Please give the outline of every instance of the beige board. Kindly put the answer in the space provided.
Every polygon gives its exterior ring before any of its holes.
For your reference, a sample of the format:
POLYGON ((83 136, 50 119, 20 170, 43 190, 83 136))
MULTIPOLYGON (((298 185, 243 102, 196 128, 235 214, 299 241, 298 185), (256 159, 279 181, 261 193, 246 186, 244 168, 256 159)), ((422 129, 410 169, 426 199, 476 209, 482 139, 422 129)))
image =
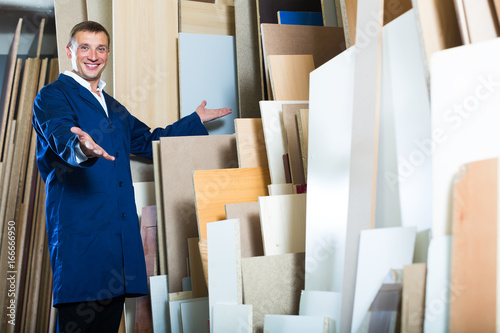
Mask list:
POLYGON ((237 167, 236 139, 234 135, 219 135, 215 136, 168 137, 160 139, 163 197, 166 245, 166 252, 159 255, 167 257, 169 291, 174 292, 182 291, 182 278, 186 276, 188 251, 187 238, 198 237, 198 231, 194 196, 192 175, 195 170, 237 167))
POLYGON ((314 63, 317 68, 340 53, 345 49, 343 28, 332 27, 305 26, 270 24, 261 24, 261 31, 264 60, 264 71, 269 95, 271 98, 271 84, 269 74, 269 70, 268 56, 273 55, 313 55, 314 63))
POLYGON ((451 269, 451 285, 450 320, 450 332, 495 332, 497 325, 497 279, 498 225, 498 159, 494 158, 466 164, 462 166, 456 177, 453 194, 453 239, 451 269))
POLYGON ((238 164, 240 168, 267 167, 268 163, 263 128, 262 119, 235 119, 235 128, 238 158, 238 164))
POLYGON ((297 118, 297 113, 301 110, 308 108, 309 104, 285 104, 282 106, 283 116, 283 121, 285 129, 287 141, 288 151, 292 181, 293 184, 305 184, 306 182, 304 167, 301 150, 301 145, 299 137, 299 128, 297 118))
POLYGON ((401 333, 422 333, 423 329, 425 306, 425 286, 427 269, 427 265, 423 263, 408 265, 403 267, 402 287, 401 328, 401 333))
POLYGON ((179 119, 178 82, 177 44, 178 32, 178 0, 152 0, 147 2, 136 0, 113 1, 114 51, 113 55, 114 69, 114 97, 122 104, 136 117, 152 128, 161 127, 163 128, 179 119))
POLYGON ((188 238, 189 265, 190 269, 191 277, 192 292, 194 298, 204 297, 208 297, 208 291, 203 272, 203 265, 198 244, 200 238, 194 237, 196 238, 188 238))
MULTIPOLYGON (((87 8, 87 14, 88 20, 95 21, 103 25, 108 32, 110 36, 110 48, 112 53, 114 53, 113 40, 113 17, 112 8, 113 0, 86 0, 87 8)), ((114 65, 112 59, 113 55, 111 53, 105 70, 101 75, 101 79, 106 83, 105 92, 112 96, 114 95, 113 75, 113 69, 114 65)))
POLYGON ((489 0, 463 0, 468 32, 471 44, 496 38, 498 35, 497 27, 495 24, 496 19, 494 11, 489 0))
POLYGON ((259 209, 259 205, 258 202, 249 202, 245 203, 239 203, 227 204, 225 205, 226 219, 240 219, 241 248, 241 257, 244 258, 262 256, 264 255, 261 228, 259 209))
POLYGON ((299 310, 300 294, 304 287, 304 270, 305 258, 304 253, 295 253, 272 256, 265 256, 249 258, 242 258, 242 273, 244 304, 251 304, 253 308, 253 318, 254 332, 263 332, 264 320, 265 314, 294 315, 298 315, 299 310))
POLYGON ((313 57, 312 55, 268 55, 269 73, 274 100, 308 100, 309 96, 309 74, 315 69, 313 57))
POLYGON ((307 168, 308 162, 307 164, 308 152, 308 145, 309 113, 309 109, 300 109, 296 115, 297 119, 298 131, 300 143, 300 149, 302 160, 304 172, 305 181, 307 182, 307 168))
POLYGON ((71 71, 72 67, 71 63, 66 54, 66 46, 69 41, 71 29, 77 24, 83 21, 87 20, 87 8, 85 0, 76 0, 72 1, 64 0, 54 0, 54 6, 56 29, 57 47, 57 51, 59 62, 59 72, 62 73, 67 70, 71 71))
POLYGON ((227 35, 235 36, 235 24, 234 5, 230 6, 222 4, 215 4, 203 2, 185 0, 181 0, 179 3, 179 32, 188 33, 227 35))
POLYGON ((40 22, 40 24, 38 32, 38 42, 36 52, 36 58, 40 58, 41 49, 42 45, 43 36, 45 25, 45 18, 42 18, 40 22))
POLYGON ((141 157, 136 156, 131 154, 130 159, 130 163, 132 178, 132 182, 154 182, 154 167, 152 159, 148 159, 141 157))

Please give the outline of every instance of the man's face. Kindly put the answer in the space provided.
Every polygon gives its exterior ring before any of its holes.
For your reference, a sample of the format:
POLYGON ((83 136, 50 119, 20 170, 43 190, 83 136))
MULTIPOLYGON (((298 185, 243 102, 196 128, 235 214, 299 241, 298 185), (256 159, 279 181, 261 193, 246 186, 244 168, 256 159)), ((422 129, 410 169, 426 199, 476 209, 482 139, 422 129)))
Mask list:
POLYGON ((66 48, 68 58, 71 59, 73 71, 89 82, 98 82, 102 73, 106 66, 109 53, 108 42, 107 35, 103 32, 96 33, 87 31, 80 31, 75 34, 74 41, 70 48, 68 45, 66 48))

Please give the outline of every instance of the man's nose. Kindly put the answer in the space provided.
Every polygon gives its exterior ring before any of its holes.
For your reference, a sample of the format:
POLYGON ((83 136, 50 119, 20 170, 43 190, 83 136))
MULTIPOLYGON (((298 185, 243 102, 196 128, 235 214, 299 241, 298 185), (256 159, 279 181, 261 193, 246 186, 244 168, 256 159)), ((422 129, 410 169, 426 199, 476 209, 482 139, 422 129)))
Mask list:
POLYGON ((92 49, 90 50, 89 59, 92 60, 97 60, 97 51, 96 49, 92 49))

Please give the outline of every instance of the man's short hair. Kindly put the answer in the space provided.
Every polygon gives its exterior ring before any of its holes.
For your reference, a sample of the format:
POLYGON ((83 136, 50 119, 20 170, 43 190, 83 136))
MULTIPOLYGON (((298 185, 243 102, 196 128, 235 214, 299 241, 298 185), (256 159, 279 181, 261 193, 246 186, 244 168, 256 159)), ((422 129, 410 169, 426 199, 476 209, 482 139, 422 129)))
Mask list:
POLYGON ((72 28, 69 41, 67 45, 71 47, 74 40, 75 42, 75 36, 77 32, 84 31, 95 33, 103 32, 106 34, 108 41, 108 49, 110 46, 110 36, 106 29, 100 23, 93 21, 84 21, 80 23, 79 23, 72 28))

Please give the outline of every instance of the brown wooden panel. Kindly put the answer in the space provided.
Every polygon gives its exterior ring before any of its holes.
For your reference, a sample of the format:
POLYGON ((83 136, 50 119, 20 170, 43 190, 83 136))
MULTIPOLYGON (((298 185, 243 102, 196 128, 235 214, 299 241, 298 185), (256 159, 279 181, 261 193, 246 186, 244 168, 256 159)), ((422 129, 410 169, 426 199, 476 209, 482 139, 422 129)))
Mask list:
POLYGON ((203 265, 201 256, 200 251, 198 246, 199 238, 188 238, 189 264, 191 276, 192 293, 194 298, 204 297, 208 297, 208 291, 203 271, 203 265))
POLYGON ((307 109, 309 105, 307 104, 283 104, 283 120, 286 132, 288 151, 289 158, 293 184, 305 184, 306 182, 300 144, 297 117, 297 113, 302 109, 307 109))
POLYGON ((241 250, 241 257, 244 258, 260 256, 264 255, 263 245, 258 202, 250 202, 246 203, 242 203, 226 204, 225 207, 227 219, 240 219, 241 250))
POLYGON ((315 69, 313 57, 312 55, 269 55, 268 61, 271 84, 274 100, 309 100, 309 74, 315 69))
POLYGON ((237 147, 238 157, 238 164, 240 168, 263 167, 267 167, 268 165, 267 155, 263 130, 262 119, 235 119, 235 127, 237 147))
POLYGON ((210 34, 225 35, 235 35, 235 23, 234 6, 230 6, 193 1, 181 0, 179 3, 179 32, 188 33, 210 34))

